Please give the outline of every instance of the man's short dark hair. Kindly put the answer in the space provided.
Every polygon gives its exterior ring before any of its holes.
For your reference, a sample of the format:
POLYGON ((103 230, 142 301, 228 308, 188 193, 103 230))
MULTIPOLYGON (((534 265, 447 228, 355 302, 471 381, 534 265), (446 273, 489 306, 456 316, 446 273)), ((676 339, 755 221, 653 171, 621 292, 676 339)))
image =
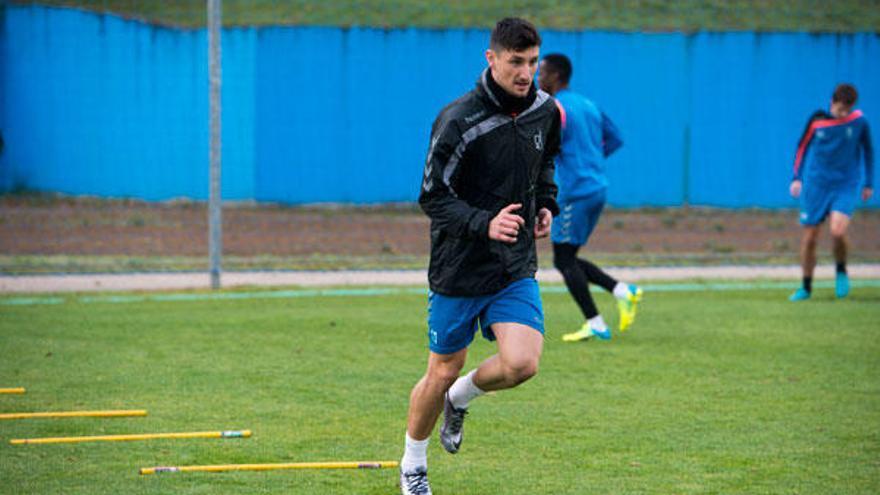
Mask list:
POLYGON ((571 62, 566 55, 558 53, 547 54, 543 59, 544 63, 544 69, 557 74, 561 83, 568 84, 570 80, 573 71, 571 62))
POLYGON ((491 49, 497 52, 504 50, 518 51, 522 51, 535 46, 540 46, 542 41, 534 25, 528 21, 520 18, 504 18, 497 23, 491 34, 490 45, 491 49))
POLYGON ((832 102, 840 102, 848 107, 852 107, 858 99, 858 93, 855 87, 850 84, 844 83, 837 86, 832 96, 832 102))

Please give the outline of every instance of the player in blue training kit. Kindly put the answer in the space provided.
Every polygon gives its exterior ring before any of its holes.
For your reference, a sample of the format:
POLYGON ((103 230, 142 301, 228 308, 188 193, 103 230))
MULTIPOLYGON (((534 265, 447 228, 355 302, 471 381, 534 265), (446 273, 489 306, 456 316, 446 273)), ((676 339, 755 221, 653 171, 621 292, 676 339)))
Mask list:
POLYGON ((556 160, 556 182, 559 188, 558 199, 560 214, 552 226, 551 238, 554 252, 554 265, 561 273, 568 289, 587 320, 578 331, 564 335, 563 340, 569 342, 586 340, 595 336, 604 340, 611 339, 611 332, 598 311, 589 291, 589 282, 600 286, 617 297, 620 316, 618 328, 622 331, 627 329, 634 321, 637 304, 641 298, 642 290, 636 286, 618 282, 590 261, 577 257, 578 249, 587 243, 605 205, 608 182, 604 170, 604 161, 623 145, 622 139, 614 123, 589 100, 567 88, 573 69, 568 58, 561 54, 549 54, 543 58, 539 67, 538 83, 543 90, 555 96, 562 118, 562 136, 561 151, 556 160))
POLYGON ((800 221, 804 228, 800 250, 803 278, 802 287, 789 297, 791 301, 809 300, 812 290, 812 279, 816 261, 816 247, 821 223, 830 215, 830 230, 833 241, 833 252, 836 263, 836 297, 843 298, 849 294, 849 282, 846 270, 847 249, 846 232, 860 195, 863 201, 868 201, 873 193, 873 150, 868 124, 860 110, 852 110, 859 94, 851 84, 839 84, 833 93, 830 112, 818 111, 812 115, 800 140, 795 157, 794 176, 790 186, 790 195, 801 200, 800 221), (859 163, 864 160, 864 177, 859 163))

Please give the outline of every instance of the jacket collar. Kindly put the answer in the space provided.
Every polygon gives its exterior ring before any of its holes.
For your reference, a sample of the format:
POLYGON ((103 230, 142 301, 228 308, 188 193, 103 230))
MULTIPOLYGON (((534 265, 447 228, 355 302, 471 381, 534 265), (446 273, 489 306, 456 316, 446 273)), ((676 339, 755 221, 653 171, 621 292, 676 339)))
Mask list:
POLYGON ((489 100, 501 112, 514 116, 522 113, 531 107, 537 97, 537 91, 534 83, 531 84, 527 95, 523 97, 518 97, 511 95, 505 90, 492 78, 490 68, 485 68, 477 82, 477 88, 480 93, 489 100))

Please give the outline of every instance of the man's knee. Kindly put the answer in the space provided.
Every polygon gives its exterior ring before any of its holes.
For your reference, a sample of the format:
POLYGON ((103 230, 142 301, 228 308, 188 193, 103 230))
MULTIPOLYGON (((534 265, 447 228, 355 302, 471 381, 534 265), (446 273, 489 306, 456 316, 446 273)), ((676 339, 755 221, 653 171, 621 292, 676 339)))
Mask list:
POLYGON ((830 230, 831 235, 834 241, 839 242, 844 239, 847 231, 847 227, 846 224, 832 224, 830 230))
POLYGON ((574 256, 565 254, 564 255, 558 254, 554 254, 553 261, 554 267, 561 272, 565 272, 573 266, 575 265, 576 258, 574 256))
POLYGON ((836 211, 831 213, 830 228, 830 232, 835 241, 837 241, 841 238, 846 235, 849 223, 849 216, 843 213, 842 213, 836 211))
POLYGON ((425 376, 425 380, 434 386, 438 386, 444 388, 449 388, 458 378, 462 369, 462 365, 455 362, 451 362, 435 366, 429 368, 425 376))
POLYGON ((557 244, 553 243, 553 259, 554 267, 563 273, 577 265, 577 256, 578 246, 562 243, 557 244))
POLYGON ((521 359, 514 362, 508 363, 504 366, 505 377, 507 381, 516 385, 524 382, 536 375, 538 371, 539 360, 536 356, 531 358, 521 359))

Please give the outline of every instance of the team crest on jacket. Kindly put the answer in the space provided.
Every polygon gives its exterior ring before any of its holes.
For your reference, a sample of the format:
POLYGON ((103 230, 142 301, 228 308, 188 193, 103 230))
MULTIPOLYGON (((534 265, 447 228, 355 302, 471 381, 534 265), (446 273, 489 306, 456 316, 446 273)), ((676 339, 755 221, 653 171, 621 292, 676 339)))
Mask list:
POLYGON ((542 132, 539 130, 533 137, 534 142, 536 150, 542 150, 543 148, 543 139, 542 132))

